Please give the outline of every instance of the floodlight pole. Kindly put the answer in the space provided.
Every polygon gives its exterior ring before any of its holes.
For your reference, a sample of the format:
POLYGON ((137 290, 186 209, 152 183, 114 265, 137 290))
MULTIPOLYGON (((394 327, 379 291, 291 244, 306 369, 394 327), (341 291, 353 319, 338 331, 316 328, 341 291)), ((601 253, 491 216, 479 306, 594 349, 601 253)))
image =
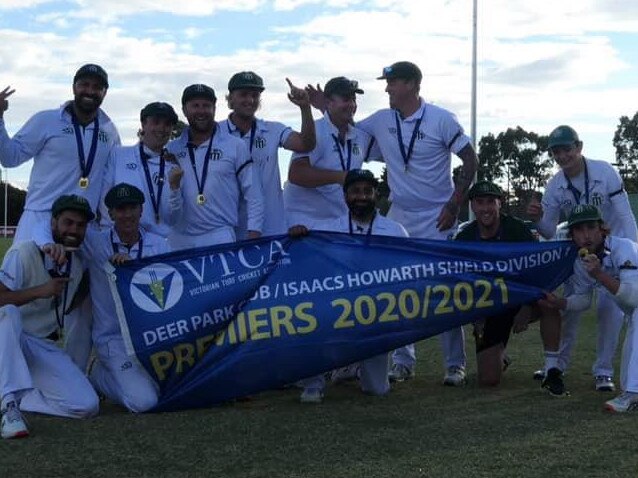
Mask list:
MULTIPOLYGON (((471 122, 470 131, 472 146, 475 152, 477 151, 476 131, 477 99, 477 15, 477 4, 478 0, 473 0, 472 36, 472 58, 471 81, 471 122)), ((468 219, 473 221, 474 217, 473 211, 468 207, 468 219)), ((476 172, 473 179, 474 184, 478 178, 476 172)))

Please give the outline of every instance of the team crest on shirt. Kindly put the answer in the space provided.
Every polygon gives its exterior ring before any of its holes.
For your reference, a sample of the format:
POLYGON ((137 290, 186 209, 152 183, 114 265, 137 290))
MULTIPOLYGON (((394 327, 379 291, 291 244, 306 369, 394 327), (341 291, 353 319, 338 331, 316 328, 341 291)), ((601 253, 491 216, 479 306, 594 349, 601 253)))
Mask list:
POLYGON ((359 147, 358 143, 353 143, 352 148, 352 154, 355 155, 360 155, 361 151, 360 147, 359 147))
POLYGON ((98 141, 103 142, 101 143, 106 143, 109 141, 109 137, 108 134, 103 131, 100 130, 98 133, 98 141))
POLYGON ((597 192, 594 192, 591 197, 591 201, 590 201, 592 205, 599 207, 603 204, 603 198, 601 194, 597 192))
POLYGON ((74 134, 74 129, 71 127, 67 126, 63 128, 62 131, 63 134, 74 134))
POLYGON ((397 129, 394 127, 389 127, 388 130, 391 134, 395 135, 397 133, 397 129))
POLYGON ((219 149, 213 149, 210 154, 210 158, 215 161, 220 160, 222 157, 222 151, 219 149))
POLYGON ((426 136, 420 129, 417 134, 417 139, 420 140, 424 140, 426 136))
POLYGON ((183 279, 179 272, 171 266, 163 263, 156 263, 145 267, 136 272, 131 280, 130 289, 131 298, 138 307, 147 312, 156 313, 165 312, 177 304, 183 293, 184 286, 183 279))
POLYGON ((138 166, 137 163, 127 163, 126 165, 126 169, 131 170, 136 170, 138 166))
POLYGON ((261 149, 265 148, 266 144, 266 139, 263 137, 258 137, 257 139, 256 137, 254 144, 255 148, 260 149, 261 149))
POLYGON ((177 155, 178 158, 185 158, 187 153, 184 151, 180 152, 177 155))

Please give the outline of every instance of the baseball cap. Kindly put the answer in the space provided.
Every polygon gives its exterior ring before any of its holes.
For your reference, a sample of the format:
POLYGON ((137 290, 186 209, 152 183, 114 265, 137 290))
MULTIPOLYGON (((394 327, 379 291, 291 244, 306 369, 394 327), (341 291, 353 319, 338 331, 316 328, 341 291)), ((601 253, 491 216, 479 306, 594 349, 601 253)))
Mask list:
POLYGON ((597 221, 602 222, 602 216, 599 208, 593 205, 587 204, 579 205, 574 207, 568 218, 568 228, 580 223, 589 222, 595 222, 597 221))
POLYGON ((357 81, 348 79, 348 78, 341 76, 330 79, 324 86, 324 95, 329 96, 336 95, 346 97, 350 97, 356 94, 364 94, 363 90, 359 88, 357 81))
POLYGON ((93 76, 98 78, 102 81, 104 88, 108 89, 109 85, 108 80, 108 76, 105 70, 100 66, 96 64, 85 64, 76 71, 73 81, 74 85, 78 79, 88 76, 93 76))
POLYGON ((93 220, 95 216, 91 209, 90 205, 87 199, 82 196, 76 195, 63 195, 59 197, 53 202, 51 212, 53 217, 58 217, 63 212, 67 210, 71 210, 79 212, 86 216, 87 221, 93 220))
POLYGON ((127 183, 119 183, 108 191, 105 197, 105 204, 109 209, 121 206, 127 204, 144 204, 145 198, 141 190, 134 186, 127 183))
POLYGON ((567 146, 575 144, 579 142, 579 138, 577 133, 574 129, 566 125, 562 125, 557 127, 550 133, 548 143, 548 147, 550 148, 563 145, 567 146))
POLYGON ((406 61, 400 61, 383 68, 382 75, 376 79, 378 80, 391 79, 397 78, 407 80, 416 80, 417 83, 420 83, 422 79, 422 72, 416 64, 406 61))
POLYGON ((371 171, 362 169, 353 169, 349 170, 344 181, 343 188, 345 192, 351 184, 358 182, 363 181, 367 182, 372 185, 376 188, 378 185, 378 181, 375 177, 371 171))
POLYGON ((486 196, 492 196, 500 198, 504 197, 503 196, 503 192, 499 186, 489 181, 477 181, 468 191, 468 196, 470 200, 477 197, 486 196))
POLYGON ((176 124, 178 120, 178 117, 173 108, 170 104, 163 102, 155 102, 147 104, 141 111, 140 114, 140 119, 143 123, 145 119, 149 117, 163 117, 167 118, 174 124, 176 124))
POLYGON ((210 87, 206 85, 202 84, 194 84, 185 88, 183 92, 181 100, 182 106, 186 104, 189 101, 195 98, 203 98, 209 100, 214 103, 216 102, 216 98, 214 90, 210 87))
POLYGON ((250 71, 244 71, 235 74, 231 77, 228 84, 229 93, 237 89, 250 89, 255 90, 264 91, 263 79, 255 73, 250 71))

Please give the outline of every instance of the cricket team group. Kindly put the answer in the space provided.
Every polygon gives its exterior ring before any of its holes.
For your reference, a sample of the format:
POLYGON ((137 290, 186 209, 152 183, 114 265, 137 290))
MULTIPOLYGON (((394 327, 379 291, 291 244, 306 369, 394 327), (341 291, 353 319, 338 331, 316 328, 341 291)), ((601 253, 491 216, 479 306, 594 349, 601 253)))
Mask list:
MULTIPOLYGON (((357 81, 341 76, 330 79, 324 86, 295 87, 288 79, 290 102, 301 110, 300 131, 279 122, 256 118, 265 84, 255 72, 243 71, 231 75, 225 99, 231 112, 227 119, 215 121, 217 93, 205 83, 186 86, 181 97, 181 111, 187 123, 177 138, 171 140, 179 118, 172 105, 156 101, 141 108, 138 144, 122 147, 116 126, 100 107, 109 88, 109 76, 99 64, 85 64, 77 70, 72 83, 73 98, 57 108, 36 113, 10 138, 5 124, 12 87, 0 91, 0 164, 10 169, 33 159, 25 208, 0 271, 0 390, 3 439, 30 435, 22 411, 76 418, 96 416, 102 396, 136 413, 152 409, 158 400, 158 387, 136 360, 127 356, 104 266, 174 251, 287 233, 300 237, 315 229, 346 233, 444 240, 530 242, 537 240, 524 222, 501 211, 504 195, 498 185, 483 180, 472 184, 479 165, 472 144, 454 114, 421 98, 422 73, 415 63, 400 61, 382 69, 381 76, 390 105, 361 120, 354 118, 362 91, 357 81), (391 206, 386 217, 377 212, 378 180, 362 164, 381 160, 387 169, 391 206), (282 189, 278 157, 280 147, 292 152, 288 176, 282 189), (476 219, 457 232, 459 209, 468 198, 476 219), (452 153, 462 161, 461 171, 452 178, 452 153), (311 108, 324 114, 315 121, 311 108)), ((627 323, 620 377, 620 394, 604 403, 606 409, 620 413, 638 409, 638 261, 637 228, 621 178, 608 162, 584 158, 578 132, 565 124, 551 131, 548 151, 560 168, 548 182, 542 200, 529 203, 527 211, 541 237, 553 238, 560 220, 568 220, 569 237, 580 250, 573 274, 559 292, 549 292, 539 301, 478 320, 474 325, 478 385, 497 386, 510 361, 505 349, 511 333, 525 330, 530 322, 539 319, 545 365, 535 375, 551 396, 568 396, 564 378, 582 313, 589 308, 593 291, 597 291, 598 355, 592 369, 596 391, 615 392, 613 361, 623 323, 627 323)), ((386 354, 299 382, 301 403, 321 403, 328 382, 358 378, 364 393, 386 395, 392 383, 414 378, 417 358, 412 344, 386 354)), ((464 329, 457 328, 439 335, 445 366, 443 385, 462 386, 467 382, 464 329)))

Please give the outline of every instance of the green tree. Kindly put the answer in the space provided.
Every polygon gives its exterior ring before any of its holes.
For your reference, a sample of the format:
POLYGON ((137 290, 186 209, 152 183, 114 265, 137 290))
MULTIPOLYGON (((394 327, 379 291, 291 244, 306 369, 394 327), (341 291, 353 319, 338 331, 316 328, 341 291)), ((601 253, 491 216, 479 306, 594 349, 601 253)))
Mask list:
MULTIPOLYGON (((16 226, 23 211, 26 200, 26 191, 15 187, 10 184, 7 184, 7 225, 12 226, 16 226)), ((4 199, 4 193, 5 183, 0 181, 0 224, 4 225, 4 212, 5 208, 4 199)))
POLYGON ((491 133, 481 138, 478 145, 479 150, 478 155, 479 165, 477 173, 478 180, 485 180, 493 182, 497 182, 504 178, 506 166, 499 147, 499 140, 491 133))
POLYGON ((638 192, 638 112, 631 118, 624 116, 620 117, 618 126, 614 135, 613 144, 616 150, 616 164, 622 177, 628 192, 633 193, 638 192))

